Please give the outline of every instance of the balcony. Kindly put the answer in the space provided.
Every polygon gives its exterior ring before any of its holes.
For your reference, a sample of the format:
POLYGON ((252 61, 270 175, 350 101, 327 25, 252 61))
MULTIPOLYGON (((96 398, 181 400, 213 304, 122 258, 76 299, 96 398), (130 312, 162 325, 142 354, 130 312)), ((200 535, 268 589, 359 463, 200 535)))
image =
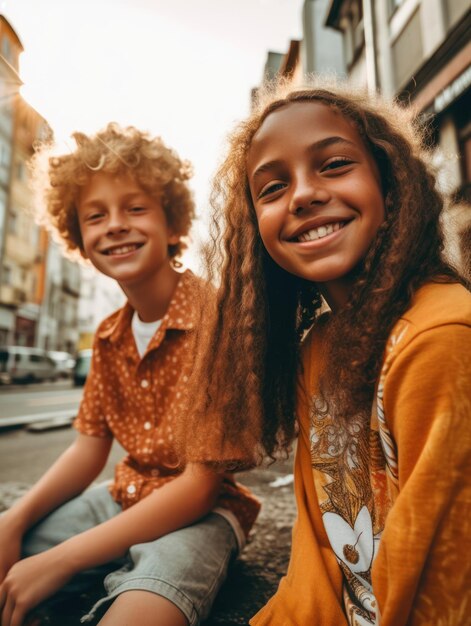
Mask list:
POLYGON ((0 302, 6 305, 20 306, 22 304, 27 301, 27 293, 23 289, 9 285, 4 284, 0 286, 0 302))
POLYGON ((9 233, 6 238, 5 257, 10 259, 19 265, 24 266, 33 265, 35 261, 38 251, 36 247, 31 245, 31 243, 22 239, 16 235, 9 233))

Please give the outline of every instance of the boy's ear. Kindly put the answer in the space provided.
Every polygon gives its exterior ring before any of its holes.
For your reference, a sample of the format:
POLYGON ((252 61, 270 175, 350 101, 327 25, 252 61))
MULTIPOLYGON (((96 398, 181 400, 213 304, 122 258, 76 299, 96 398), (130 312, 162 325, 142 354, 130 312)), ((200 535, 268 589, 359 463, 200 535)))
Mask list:
POLYGON ((182 237, 178 234, 177 234, 170 231, 168 233, 167 239, 168 245, 175 245, 179 243, 181 238, 182 237))

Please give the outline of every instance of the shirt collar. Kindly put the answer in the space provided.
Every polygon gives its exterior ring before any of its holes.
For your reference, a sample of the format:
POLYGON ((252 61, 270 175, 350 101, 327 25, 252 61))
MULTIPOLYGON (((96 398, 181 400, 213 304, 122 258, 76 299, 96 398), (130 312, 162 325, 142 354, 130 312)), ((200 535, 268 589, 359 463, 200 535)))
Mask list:
MULTIPOLYGON (((193 274, 190 270, 186 270, 181 275, 159 330, 172 329, 185 331, 194 329, 197 321, 197 315, 198 303, 202 281, 193 274)), ((124 306, 104 322, 103 327, 97 332, 97 336, 101 339, 108 339, 113 343, 121 339, 124 334, 130 327, 134 310, 130 303, 126 302, 124 306)))

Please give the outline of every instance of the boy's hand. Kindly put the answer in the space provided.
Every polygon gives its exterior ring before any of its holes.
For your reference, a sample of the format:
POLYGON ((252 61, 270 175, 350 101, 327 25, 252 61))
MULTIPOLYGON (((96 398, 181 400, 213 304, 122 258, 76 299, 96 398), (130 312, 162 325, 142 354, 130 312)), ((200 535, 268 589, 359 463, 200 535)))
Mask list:
POLYGON ((27 613, 43 601, 50 597, 70 580, 74 574, 67 562, 54 548, 45 552, 17 562, 10 569, 0 585, 0 602, 1 626, 21 626, 24 622, 27 613))

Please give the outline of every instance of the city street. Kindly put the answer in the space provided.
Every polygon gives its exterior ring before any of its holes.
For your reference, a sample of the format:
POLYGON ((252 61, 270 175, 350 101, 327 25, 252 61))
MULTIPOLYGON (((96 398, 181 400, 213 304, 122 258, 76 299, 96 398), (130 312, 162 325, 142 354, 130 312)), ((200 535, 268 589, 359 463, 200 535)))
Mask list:
POLYGON ((30 424, 53 419, 59 420, 64 419, 72 419, 79 405, 82 395, 83 387, 73 387, 71 380, 61 380, 53 383, 46 383, 0 386, 0 429, 21 423, 30 424))

